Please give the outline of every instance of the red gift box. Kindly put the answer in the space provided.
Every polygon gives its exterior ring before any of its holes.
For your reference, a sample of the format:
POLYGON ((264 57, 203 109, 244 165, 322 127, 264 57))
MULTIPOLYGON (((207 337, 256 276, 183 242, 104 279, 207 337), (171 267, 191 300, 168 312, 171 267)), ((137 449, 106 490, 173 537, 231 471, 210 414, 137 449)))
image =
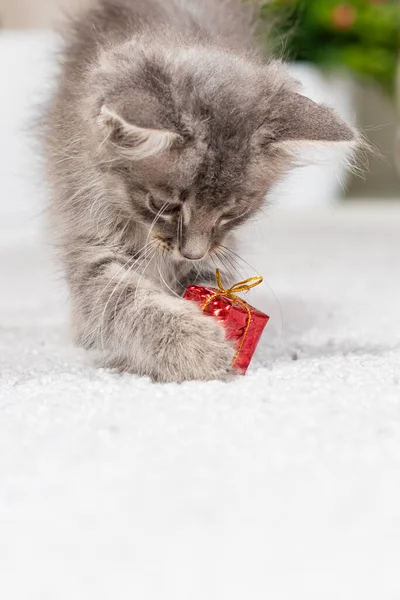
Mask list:
POLYGON ((226 339, 235 340, 237 352, 232 364, 234 368, 242 374, 246 373, 263 331, 269 320, 269 316, 254 308, 237 295, 238 292, 247 291, 262 282, 262 278, 258 276, 238 283, 227 290, 223 287, 219 270, 217 270, 217 281, 219 289, 193 285, 189 286, 184 293, 184 298, 191 301, 195 301, 202 309, 205 314, 213 316, 226 329, 226 339))

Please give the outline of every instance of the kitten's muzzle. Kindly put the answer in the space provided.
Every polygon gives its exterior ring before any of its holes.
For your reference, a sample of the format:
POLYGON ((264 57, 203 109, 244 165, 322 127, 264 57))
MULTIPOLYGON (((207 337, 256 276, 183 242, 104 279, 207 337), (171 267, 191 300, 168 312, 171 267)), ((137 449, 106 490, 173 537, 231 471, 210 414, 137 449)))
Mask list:
POLYGON ((188 260, 194 261, 203 259, 209 251, 210 245, 210 236, 207 234, 193 234, 184 238, 179 245, 179 251, 182 257, 188 260))

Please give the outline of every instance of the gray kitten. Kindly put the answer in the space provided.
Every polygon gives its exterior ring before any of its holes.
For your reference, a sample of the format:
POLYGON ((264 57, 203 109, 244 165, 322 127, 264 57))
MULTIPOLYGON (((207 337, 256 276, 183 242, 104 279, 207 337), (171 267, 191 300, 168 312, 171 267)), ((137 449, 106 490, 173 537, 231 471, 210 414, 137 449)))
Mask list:
POLYGON ((58 90, 46 117, 46 152, 49 177, 52 185, 52 224, 58 235, 61 255, 70 288, 76 341, 84 347, 101 351, 102 364, 164 381, 203 380, 222 378, 229 373, 234 351, 220 324, 180 297, 188 282, 208 280, 220 253, 228 252, 233 243, 232 232, 260 208, 268 191, 291 166, 295 147, 302 142, 353 142, 356 134, 331 111, 298 94, 296 85, 280 62, 265 61, 254 43, 249 16, 235 0, 103 0, 75 21, 69 29, 58 90))

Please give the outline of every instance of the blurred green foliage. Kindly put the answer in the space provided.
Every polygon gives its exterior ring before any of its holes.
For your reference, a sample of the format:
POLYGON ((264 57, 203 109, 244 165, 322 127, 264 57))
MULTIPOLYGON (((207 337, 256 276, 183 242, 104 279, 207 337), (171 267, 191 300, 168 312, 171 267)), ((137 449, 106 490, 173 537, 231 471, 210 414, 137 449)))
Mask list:
POLYGON ((277 53, 290 60, 311 62, 326 67, 346 67, 359 77, 374 80, 390 94, 394 95, 397 65, 400 54, 400 0, 349 0, 344 2, 339 0, 261 0, 261 20, 270 26, 272 18, 272 32, 277 53))

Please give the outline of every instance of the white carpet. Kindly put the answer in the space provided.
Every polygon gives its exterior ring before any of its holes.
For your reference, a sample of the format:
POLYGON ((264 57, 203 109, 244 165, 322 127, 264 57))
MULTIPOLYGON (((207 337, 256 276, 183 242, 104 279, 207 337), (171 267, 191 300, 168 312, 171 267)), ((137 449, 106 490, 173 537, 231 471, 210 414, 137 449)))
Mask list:
POLYGON ((54 271, 42 230, 42 190, 32 186, 29 174, 20 175, 27 154, 24 145, 10 123, 10 111, 29 100, 29 93, 10 99, 1 113, 1 178, 3 190, 0 208, 0 597, 5 600, 247 599, 256 600, 397 600, 400 596, 400 273, 400 205, 357 205, 294 216, 276 207, 269 218, 250 228, 252 244, 245 243, 244 256, 266 279, 277 298, 266 286, 251 296, 252 302, 273 316, 248 376, 229 383, 154 385, 147 380, 94 369, 83 354, 68 342, 66 293, 58 273, 54 271))

